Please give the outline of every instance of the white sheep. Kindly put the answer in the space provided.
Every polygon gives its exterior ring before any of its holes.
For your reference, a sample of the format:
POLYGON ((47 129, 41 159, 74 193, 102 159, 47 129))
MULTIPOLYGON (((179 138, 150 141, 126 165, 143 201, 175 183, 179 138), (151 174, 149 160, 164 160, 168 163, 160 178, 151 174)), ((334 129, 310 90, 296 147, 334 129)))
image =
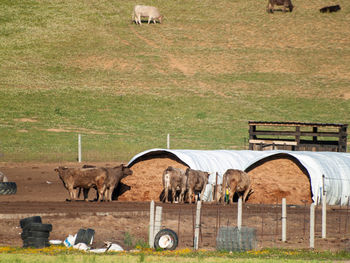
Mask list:
POLYGON ((134 7, 133 18, 133 19, 136 23, 141 25, 141 17, 148 17, 148 24, 149 24, 151 20, 155 23, 157 18, 160 24, 162 21, 163 16, 161 15, 160 14, 157 8, 152 6, 137 5, 134 7))

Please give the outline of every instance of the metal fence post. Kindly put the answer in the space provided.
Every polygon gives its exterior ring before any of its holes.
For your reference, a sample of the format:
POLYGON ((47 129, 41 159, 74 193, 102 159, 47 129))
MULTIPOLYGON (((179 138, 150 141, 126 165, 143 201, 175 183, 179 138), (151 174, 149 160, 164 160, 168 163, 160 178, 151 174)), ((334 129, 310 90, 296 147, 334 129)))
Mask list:
POLYGON ((78 134, 78 162, 80 163, 82 160, 81 155, 82 157, 81 146, 81 134, 78 134))
POLYGON ((313 249, 314 249, 314 241, 315 225, 315 205, 313 202, 310 206, 310 248, 313 249))
POLYGON ((326 238, 326 208, 327 210, 326 203, 326 196, 325 192, 322 196, 322 238, 326 238))
POLYGON ((197 250, 198 250, 199 237, 200 225, 200 219, 201 205, 201 201, 199 201, 197 202, 196 219, 195 231, 194 244, 194 249, 197 250))
POLYGON ((155 222, 154 225, 154 232, 153 236, 155 237, 157 233, 161 230, 162 214, 162 207, 160 206, 156 206, 155 222))
POLYGON ((241 230, 242 224, 242 198, 241 196, 238 200, 238 209, 237 220, 237 224, 238 230, 241 230))
POLYGON ((149 246, 150 248, 154 248, 154 205, 155 207, 153 199, 150 204, 150 216, 149 233, 149 246))
POLYGON ((286 242, 286 235, 287 231, 286 224, 287 223, 286 220, 287 215, 286 206, 286 198, 282 198, 282 242, 286 242))

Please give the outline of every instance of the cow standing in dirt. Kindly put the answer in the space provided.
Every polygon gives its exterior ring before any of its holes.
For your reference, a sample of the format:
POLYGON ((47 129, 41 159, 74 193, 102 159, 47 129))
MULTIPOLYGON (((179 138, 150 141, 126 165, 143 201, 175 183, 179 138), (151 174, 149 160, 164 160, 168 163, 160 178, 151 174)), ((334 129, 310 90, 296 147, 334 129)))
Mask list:
POLYGON ((169 189, 171 191, 172 197, 172 202, 175 202, 176 196, 176 192, 180 190, 179 198, 179 202, 184 202, 184 196, 186 188, 186 179, 185 172, 181 169, 170 166, 164 170, 163 174, 163 178, 164 196, 162 199, 163 202, 168 202, 169 189))
POLYGON ((200 200, 203 200, 204 193, 206 186, 208 182, 209 174, 208 172, 204 172, 199 170, 195 170, 188 168, 185 174, 187 178, 186 188, 188 192, 188 197, 187 199, 190 204, 194 198, 195 191, 196 192, 200 192, 200 200))
POLYGON ((57 172, 65 187, 69 192, 70 197, 73 201, 77 199, 77 188, 89 189, 95 186, 99 195, 98 200, 102 202, 106 188, 106 182, 108 174, 107 170, 102 168, 69 168, 60 166, 54 170, 57 172))
POLYGON ((107 201, 112 201, 112 195, 114 190, 118 185, 121 179, 122 179, 130 175, 132 175, 132 170, 124 165, 122 163, 121 165, 111 168, 103 168, 107 170, 107 179, 105 183, 106 184, 105 199, 107 201))
POLYGON ((233 200, 234 193, 237 193, 240 197, 243 193, 243 201, 244 203, 248 195, 251 190, 251 186, 250 177, 248 174, 243 171, 235 169, 229 169, 224 173, 223 178, 222 188, 221 195, 221 201, 222 203, 225 199, 225 195, 227 187, 229 190, 229 198, 228 203, 233 200))

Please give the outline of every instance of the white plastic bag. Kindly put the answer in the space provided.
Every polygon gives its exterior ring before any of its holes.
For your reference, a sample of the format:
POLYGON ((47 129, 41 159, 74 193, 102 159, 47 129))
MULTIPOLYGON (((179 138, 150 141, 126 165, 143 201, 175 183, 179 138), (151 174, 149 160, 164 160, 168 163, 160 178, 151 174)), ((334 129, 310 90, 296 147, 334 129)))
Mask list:
POLYGON ((66 247, 72 247, 74 245, 75 241, 77 235, 70 235, 63 241, 65 242, 63 242, 66 247))

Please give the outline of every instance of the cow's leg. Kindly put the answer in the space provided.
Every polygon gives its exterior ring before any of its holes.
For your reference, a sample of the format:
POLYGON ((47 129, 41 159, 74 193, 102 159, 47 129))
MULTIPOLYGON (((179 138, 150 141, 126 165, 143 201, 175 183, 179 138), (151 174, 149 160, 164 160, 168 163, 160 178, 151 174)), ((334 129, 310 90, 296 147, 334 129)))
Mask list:
POLYGON ((88 201, 88 194, 90 189, 88 188, 83 188, 83 191, 84 201, 88 201))
POLYGON ((150 24, 151 19, 150 15, 148 19, 148 24, 150 24))
POLYGON ((190 188, 189 187, 188 194, 188 203, 192 204, 193 190, 190 188))
POLYGON ((112 197, 114 189, 115 189, 116 185, 112 186, 109 188, 109 189, 107 197, 108 198, 107 201, 112 201, 112 197))
POLYGON ((97 182, 96 186, 99 197, 98 195, 98 201, 103 201, 106 189, 107 188, 105 184, 103 183, 105 182, 101 183, 97 182))
POLYGON ((229 196, 228 203, 229 205, 231 201, 233 204, 233 198, 235 191, 232 190, 234 189, 230 189, 229 192, 229 196))
POLYGON ((164 195, 163 202, 165 200, 166 203, 168 203, 168 198, 169 190, 167 186, 166 186, 164 190, 164 195))
POLYGON ((106 187, 104 194, 104 199, 105 201, 109 201, 109 196, 110 188, 108 187, 106 187))
POLYGON ((70 188, 69 187, 69 192, 71 200, 71 201, 75 201, 76 200, 77 190, 78 189, 70 188))
POLYGON ((176 193, 176 187, 172 187, 171 189, 172 195, 172 203, 175 203, 176 193))
POLYGON ((248 194, 249 194, 251 187, 250 185, 245 191, 243 197, 243 201, 244 203, 246 199, 248 194))

